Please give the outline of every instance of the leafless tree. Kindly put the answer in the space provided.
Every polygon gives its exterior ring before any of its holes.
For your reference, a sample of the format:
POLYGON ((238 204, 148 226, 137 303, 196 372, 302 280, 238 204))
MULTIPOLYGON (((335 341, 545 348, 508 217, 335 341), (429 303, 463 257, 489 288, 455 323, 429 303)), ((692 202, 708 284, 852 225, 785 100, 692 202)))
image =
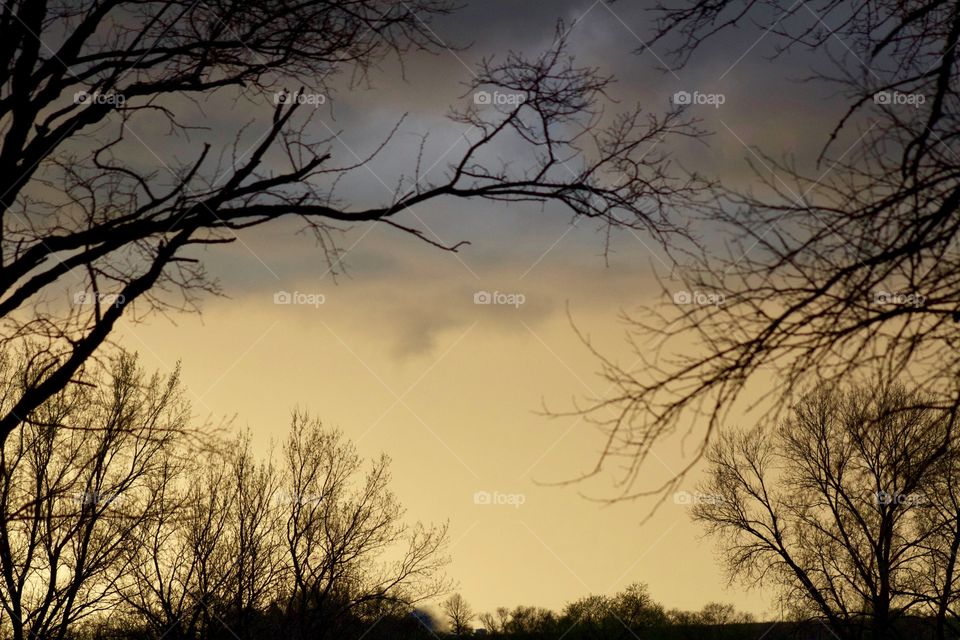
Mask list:
POLYGON ((495 615, 489 612, 484 612, 478 615, 478 620, 488 634, 502 633, 503 629, 495 615))
POLYGON ((236 486, 232 484, 229 463, 223 451, 218 449, 180 464, 169 463, 152 488, 160 506, 154 518, 141 522, 133 532, 129 560, 124 564, 118 594, 121 604, 113 613, 118 616, 125 614, 135 628, 177 640, 189 640, 205 636, 214 623, 210 607, 216 607, 222 612, 233 573, 231 569, 236 558, 226 543, 236 505, 236 486))
POLYGON ((506 607, 498 607, 495 612, 498 624, 498 627, 501 631, 505 631, 508 623, 510 619, 510 610, 506 607))
POLYGON ((470 606, 460 593, 455 593, 441 603, 441 609, 444 613, 450 625, 451 629, 456 636, 461 636, 471 632, 471 623, 476 615, 470 606))
POLYGON ((922 568, 917 578, 921 586, 920 592, 927 595, 929 612, 936 622, 935 634, 938 639, 943 640, 957 633, 956 622, 960 597, 960 510, 960 453, 951 451, 940 460, 921 513, 921 527, 929 533, 922 545, 929 560, 922 568))
POLYGON ((291 619, 297 621, 296 637, 325 637, 336 632, 338 622, 371 604, 395 602, 409 607, 445 591, 446 585, 439 572, 447 561, 442 553, 446 538, 446 526, 407 525, 403 520, 404 511, 389 487, 389 460, 384 456, 373 462, 366 469, 354 446, 338 431, 326 428, 319 421, 297 412, 293 417, 290 435, 284 447, 284 469, 281 493, 285 498, 286 540, 289 588, 285 608, 291 619), (398 555, 391 561, 384 557, 385 550, 392 550, 398 555))
POLYGON ((188 639, 209 637, 225 624, 248 635, 255 620, 275 604, 282 587, 283 568, 282 517, 278 501, 279 480, 272 461, 252 455, 249 433, 235 438, 218 443, 184 463, 185 451, 173 452, 179 464, 171 464, 154 489, 163 507, 155 517, 142 523, 132 534, 131 558, 123 567, 118 594, 125 606, 117 609, 157 636, 188 639))
POLYGON ((63 1, 10 0, 0 11, 4 39, 0 54, 0 319, 5 344, 31 339, 45 346, 30 384, 0 416, 0 442, 17 427, 21 418, 80 374, 83 365, 107 340, 121 315, 137 319, 153 309, 194 309, 202 294, 218 291, 195 251, 207 245, 234 242, 243 231, 285 216, 301 218, 337 266, 335 234, 341 224, 380 222, 452 252, 464 242, 446 242, 409 220, 412 208, 427 202, 472 198, 504 202, 555 202, 575 217, 589 217, 605 224, 643 229, 661 241, 684 230, 670 218, 669 204, 697 191, 696 181, 668 176, 666 157, 654 143, 672 135, 697 135, 676 110, 658 118, 635 111, 611 120, 600 117, 610 79, 593 69, 577 67, 564 50, 564 37, 541 56, 485 62, 477 71, 468 90, 509 91, 520 97, 508 106, 473 104, 452 110, 453 122, 471 124, 466 150, 455 157, 441 179, 420 175, 424 146, 410 150, 411 164, 392 197, 372 207, 345 202, 337 185, 371 160, 340 152, 337 133, 297 97, 308 92, 335 104, 337 79, 357 77, 390 55, 404 59, 415 50, 435 51, 446 46, 430 27, 431 18, 451 10, 448 0, 340 0, 329 2, 286 0, 97 0, 63 1), (247 101, 254 113, 255 137, 206 119, 213 132, 205 139, 191 121, 215 100, 247 101), (183 141, 174 157, 152 147, 142 127, 160 122, 183 141), (530 153, 509 163, 492 160, 502 142, 523 144, 530 153))
MULTIPOLYGON (((69 385, 23 418, 24 426, 0 448, 0 592, 4 630, 16 638, 67 638, 76 625, 117 605, 118 574, 130 552, 134 529, 157 516, 162 503, 152 491, 165 466, 163 451, 176 445, 187 432, 189 418, 176 375, 166 379, 141 373, 132 357, 120 356, 98 386, 69 385)), ((0 366, 5 404, 22 393, 24 371, 21 359, 6 357, 0 366)))
POLYGON ((498 607, 494 613, 486 612, 480 613, 477 617, 479 621, 488 634, 505 634, 509 632, 509 626, 511 619, 511 611, 506 607, 498 607))
POLYGON ((251 450, 250 437, 248 433, 236 441, 228 451, 232 483, 236 497, 225 542, 231 558, 232 570, 222 617, 235 621, 240 628, 247 628, 256 614, 266 610, 276 596, 284 565, 282 534, 282 513, 276 509, 281 482, 271 459, 256 459, 251 450))
POLYGON ((933 570, 941 574, 940 558, 930 555, 931 538, 956 529, 953 514, 942 520, 930 506, 943 479, 943 460, 956 454, 957 442, 950 413, 931 407, 924 396, 894 385, 843 392, 826 386, 803 397, 791 413, 776 429, 722 432, 707 452, 708 475, 691 513, 719 540, 730 576, 775 584, 796 607, 825 622, 842 638, 856 638, 867 629, 874 638, 890 637, 894 622, 906 614, 930 613, 929 605, 940 593, 919 577, 933 570))
POLYGON ((301 413, 295 413, 280 461, 253 455, 248 435, 225 441, 171 469, 156 489, 163 507, 155 517, 141 523, 132 537, 141 543, 130 547, 132 558, 123 569, 118 595, 130 620, 158 636, 187 640, 214 637, 217 632, 250 638, 271 634, 294 638, 347 637, 357 623, 371 625, 384 616, 403 617, 414 605, 447 589, 444 578, 446 527, 405 523, 403 509, 389 488, 388 460, 384 457, 366 465, 342 434, 301 413))
POLYGON ((754 622, 755 620, 754 616, 748 612, 737 611, 733 604, 715 602, 711 602, 703 606, 700 612, 695 614, 698 623, 706 625, 723 625, 744 624, 754 622))
POLYGON ((825 123, 821 156, 807 168, 779 149, 743 151, 757 178, 747 187, 726 182, 704 208, 697 229, 711 240, 679 262, 671 280, 664 282, 664 294, 694 292, 718 304, 656 305, 632 316, 631 340, 638 363, 635 367, 598 353, 610 391, 581 409, 608 433, 606 452, 591 473, 600 473, 626 459, 618 478, 623 497, 659 494, 663 500, 700 456, 667 483, 636 485, 637 473, 653 447, 676 433, 695 433, 703 447, 734 406, 752 404, 760 387, 767 420, 776 421, 802 390, 817 382, 872 378, 878 371, 888 379, 910 379, 953 410, 960 402, 957 351, 960 310, 960 257, 956 243, 960 226, 960 162, 953 148, 959 130, 957 39, 960 35, 960 2, 824 1, 784 3, 762 0, 695 1, 681 4, 663 3, 654 41, 671 46, 678 64, 688 61, 702 42, 724 31, 757 25, 757 37, 776 47, 775 66, 787 55, 809 55, 815 71, 807 84, 846 98, 848 110, 839 121, 825 123))

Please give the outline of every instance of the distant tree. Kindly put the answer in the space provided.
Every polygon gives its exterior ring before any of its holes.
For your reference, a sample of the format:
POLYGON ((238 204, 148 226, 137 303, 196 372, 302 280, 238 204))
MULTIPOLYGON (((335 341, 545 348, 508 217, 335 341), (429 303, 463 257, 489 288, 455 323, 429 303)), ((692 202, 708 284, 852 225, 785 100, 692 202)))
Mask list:
POLYGON ((506 607, 498 607, 494 613, 485 612, 478 615, 478 620, 486 631, 493 634, 506 634, 510 628, 511 618, 511 611, 506 607))
POLYGON ((501 631, 505 630, 510 618, 510 612, 508 608, 504 607, 499 607, 495 610, 498 626, 501 631))
POLYGON ((566 605, 559 620, 560 628, 570 630, 574 637, 593 638, 618 638, 641 632, 645 629, 663 626, 668 622, 667 614, 663 607, 650 596, 647 585, 640 583, 633 583, 622 591, 611 596, 601 595, 592 595, 581 598, 566 605))
POLYGON ((490 634, 500 633, 502 629, 498 623, 497 619, 492 613, 484 612, 478 615, 478 620, 486 632, 490 634))
POLYGON ((446 617, 454 634, 460 636, 470 632, 472 628, 470 624, 476 616, 473 610, 464 598, 458 593, 456 593, 440 603, 440 609, 446 617))
MULTIPOLYGON (((522 638, 566 638, 570 640, 629 640, 638 638, 677 637, 663 634, 663 629, 670 626, 729 625, 752 622, 752 614, 738 611, 730 604, 708 603, 701 612, 692 612, 675 609, 667 611, 651 597, 647 584, 636 582, 612 596, 590 595, 568 603, 560 615, 548 609, 521 605, 510 610, 504 607, 497 608, 496 614, 482 613, 479 619, 487 633, 498 636, 522 638)), ((701 633, 695 629, 691 633, 701 633)))
POLYGON ((613 632, 621 631, 624 627, 610 615, 610 599, 603 595, 589 595, 569 603, 564 608, 561 615, 561 623, 564 628, 569 629, 573 638, 606 638, 613 632))
POLYGON ((696 616, 697 621, 701 624, 710 625, 720 625, 741 624, 754 622, 754 618, 752 614, 738 611, 732 604, 728 604, 712 602, 705 605, 696 616))
POLYGON ((229 489, 234 497, 226 528, 220 541, 232 562, 226 580, 224 597, 214 613, 222 620, 252 636, 251 627, 259 613, 267 610, 283 587, 285 559, 282 531, 283 526, 282 511, 276 507, 281 502, 279 474, 271 459, 258 459, 251 450, 250 433, 244 433, 225 445, 224 453, 227 465, 229 489))
POLYGON ((667 617, 663 606, 653 600, 649 593, 648 585, 641 583, 633 583, 623 590, 614 595, 609 604, 609 612, 615 616, 626 626, 632 630, 660 626, 666 623, 667 617))
POLYGON ((696 613, 689 611, 674 608, 666 612, 667 625, 683 626, 693 625, 698 623, 698 617, 696 613))
POLYGON ((532 628, 535 633, 547 635, 555 635, 563 631, 560 627, 560 623, 559 618, 554 611, 541 607, 536 607, 530 616, 532 624, 532 628))
POLYGON ((155 518, 140 523, 131 537, 137 541, 123 567, 120 613, 138 620, 156 636, 178 640, 213 638, 226 627, 231 637, 250 638, 278 635, 294 640, 357 636, 379 620, 392 620, 409 631, 400 621, 409 617, 417 604, 447 588, 440 571, 447 561, 442 552, 447 528, 404 523, 402 507, 389 489, 388 459, 382 458, 367 465, 342 434, 301 413, 294 414, 281 461, 253 454, 248 435, 209 444, 206 452, 170 469, 151 486, 161 508, 155 518))
POLYGON ((510 611, 509 618, 503 625, 503 631, 508 634, 549 634, 556 633, 559 622, 555 613, 547 609, 538 607, 520 605, 510 611))
MULTIPOLYGON (((809 393, 796 405, 791 416, 773 430, 754 429, 746 432, 726 432, 708 449, 708 480, 700 487, 705 498, 693 506, 693 514, 720 543, 730 574, 750 581, 767 580, 779 585, 788 599, 827 623, 840 638, 857 638, 864 629, 874 638, 889 638, 894 622, 905 614, 920 612, 937 592, 922 593, 919 576, 927 574, 932 560, 928 546, 931 533, 941 531, 945 521, 931 520, 927 504, 943 470, 943 462, 958 448, 952 415, 931 407, 927 398, 896 385, 879 385, 843 392, 827 386, 809 393)), ((713 607, 710 615, 724 614, 713 607)))
POLYGON ((570 619, 595 622, 604 619, 607 615, 609 607, 609 599, 605 596, 592 594, 569 603, 564 607, 564 615, 570 619))
POLYGON ((471 623, 475 617, 475 614, 470 606, 462 596, 461 594, 457 593, 452 595, 441 603, 441 609, 444 613, 454 634, 460 636, 468 633, 472 630, 471 623))

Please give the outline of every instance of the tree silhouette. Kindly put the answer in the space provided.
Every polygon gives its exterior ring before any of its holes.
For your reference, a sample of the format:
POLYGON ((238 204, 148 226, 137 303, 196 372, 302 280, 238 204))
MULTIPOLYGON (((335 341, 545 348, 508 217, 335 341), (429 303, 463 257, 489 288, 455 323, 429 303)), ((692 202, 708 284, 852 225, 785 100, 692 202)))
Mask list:
MULTIPOLYGON (((940 589, 921 579, 931 571, 941 572, 940 557, 931 553, 930 537, 955 530, 954 513, 942 519, 928 507, 948 468, 943 462, 956 459, 958 448, 951 415, 931 407, 924 396, 894 385, 843 392, 826 386, 805 396, 775 430, 724 431, 707 452, 708 478, 691 513, 719 540, 730 575, 750 581, 765 579, 781 587, 793 606, 813 617, 824 620, 840 638, 859 638, 866 629, 872 638, 892 637, 894 622, 905 615, 943 615, 930 604, 941 601, 940 589)), ((949 602, 957 598, 955 587, 950 585, 949 602)))
POLYGON ((284 523, 285 569, 284 611, 294 624, 295 638, 337 637, 337 623, 371 604, 394 602, 409 608, 446 590, 446 584, 439 574, 446 562, 443 552, 447 530, 446 526, 407 525, 403 520, 404 512, 395 495, 389 489, 389 459, 384 456, 372 462, 366 470, 353 445, 337 431, 325 428, 320 422, 300 413, 293 415, 291 431, 284 448, 283 490, 287 499, 282 514, 284 523), (386 549, 397 553, 395 560, 382 559, 386 549))
POLYGON ((459 593, 452 595, 441 603, 441 609, 444 613, 450 625, 451 629, 456 636, 461 636, 470 633, 472 629, 471 623, 476 616, 471 607, 459 593))
POLYGON ((222 606, 228 599, 235 549, 228 543, 232 517, 236 510, 237 490, 231 479, 228 450, 215 448, 204 455, 178 461, 174 455, 152 488, 160 506, 156 517, 140 523, 131 535, 135 542, 122 569, 124 576, 119 593, 122 604, 114 613, 125 613, 137 630, 178 640, 207 637, 216 623, 213 612, 223 614, 222 606))
MULTIPOLYGON (((630 638, 683 638, 718 637, 713 630, 704 627, 721 626, 731 627, 752 622, 752 615, 738 611, 731 605, 709 602, 700 613, 674 610, 667 612, 662 605, 653 599, 646 584, 633 583, 614 595, 589 595, 570 602, 559 613, 544 608, 521 605, 513 608, 499 607, 495 613, 484 613, 478 616, 487 634, 499 637, 526 639, 568 638, 572 640, 626 640, 630 638)), ((739 636, 735 630, 729 637, 755 637, 756 629, 746 628, 739 636)))
MULTIPOLYGON (((0 638, 62 640, 100 629, 110 634, 190 640, 284 635, 290 638, 356 637, 380 619, 404 620, 419 603, 448 589, 444 578, 446 527, 405 522, 404 510, 389 488, 389 461, 384 457, 366 464, 342 434, 301 413, 294 413, 281 462, 254 453, 248 433, 225 439, 218 432, 194 426, 177 377, 146 376, 131 355, 120 354, 94 384, 70 384, 24 418, 24 426, 0 450, 0 638)), ((7 357, 0 362, 0 397, 9 399, 19 393, 25 369, 22 359, 7 357)))
POLYGON ((815 71, 807 80, 808 96, 822 89, 847 101, 842 119, 825 122, 821 155, 807 168, 779 148, 743 152, 757 176, 748 187, 726 181, 699 210, 699 228, 712 240, 677 263, 672 281, 664 281, 664 293, 697 292, 723 304, 657 305, 632 315, 631 336, 640 364, 630 368, 598 352, 611 391, 583 410, 609 432, 606 452, 592 473, 626 457, 634 461, 620 477, 622 497, 658 494, 663 498, 680 483, 677 477, 661 485, 636 487, 637 470, 655 444, 682 429, 702 435, 704 447, 727 413, 753 383, 769 386, 769 419, 776 420, 804 388, 819 381, 861 380, 880 372, 889 380, 906 376, 954 411, 960 402, 957 353, 960 300, 958 237, 960 233, 960 162, 952 148, 959 130, 957 40, 960 28, 960 3, 932 1, 894 3, 871 0, 852 4, 833 0, 787 4, 763 1, 696 1, 681 6, 660 5, 656 41, 671 47, 680 65, 692 58, 700 44, 724 31, 755 24, 764 41, 776 47, 775 66, 787 52, 796 57, 808 52, 815 71))
POLYGON ((945 455, 939 464, 939 469, 927 494, 927 499, 920 514, 921 526, 929 534, 922 546, 929 559, 924 571, 920 572, 917 579, 921 585, 919 591, 928 595, 929 615, 934 616, 936 637, 941 640, 958 633, 957 621, 959 612, 957 606, 960 595, 960 565, 960 487, 960 458, 956 455, 945 455))
MULTIPOLYGON (((24 427, 0 449, 0 603, 5 614, 0 629, 14 638, 68 638, 77 624, 119 605, 116 585, 125 582, 125 559, 137 545, 133 531, 163 515, 164 502, 153 491, 167 471, 165 451, 179 445, 187 435, 189 415, 176 377, 146 376, 126 354, 114 360, 110 378, 104 377, 99 386, 69 385, 24 418, 24 427)), ((23 362, 8 356, 0 364, 3 398, 11 398, 20 392, 23 362)))

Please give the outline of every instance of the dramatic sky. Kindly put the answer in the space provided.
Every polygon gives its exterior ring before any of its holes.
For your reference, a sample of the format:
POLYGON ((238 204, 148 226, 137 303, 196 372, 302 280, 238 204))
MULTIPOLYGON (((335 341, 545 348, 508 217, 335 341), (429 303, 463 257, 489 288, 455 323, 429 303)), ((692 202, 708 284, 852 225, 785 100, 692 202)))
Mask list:
MULTIPOLYGON (((648 583, 654 597, 669 607, 696 609, 716 599, 762 614, 772 612, 770 593, 728 586, 713 546, 689 519, 685 507, 668 500, 646 524, 650 502, 627 502, 606 506, 592 499, 616 495, 610 477, 558 486, 593 467, 602 446, 602 434, 577 417, 546 418, 541 409, 570 410, 576 400, 606 393, 595 359, 576 336, 570 320, 604 353, 628 366, 638 361, 625 340, 622 313, 665 301, 657 278, 667 271, 665 258, 647 236, 624 231, 613 234, 606 259, 604 231, 552 208, 438 201, 403 218, 445 242, 470 241, 458 254, 441 251, 387 226, 357 226, 338 237, 342 252, 335 279, 323 253, 294 220, 256 229, 229 246, 210 248, 206 257, 226 296, 203 299, 201 315, 156 316, 121 329, 123 345, 139 351, 146 365, 170 370, 179 360, 198 416, 235 416, 236 427, 249 427, 264 453, 284 435, 291 410, 300 407, 345 431, 368 457, 384 452, 393 458, 394 488, 414 519, 451 522, 450 575, 478 611, 521 604, 554 607, 589 593, 611 593, 637 580, 648 583), (281 291, 323 295, 323 305, 276 305, 273 294, 281 291), (523 295, 523 305, 475 305, 478 290, 523 295), (477 504, 477 491, 510 495, 515 505, 477 504)), ((612 110, 639 102, 649 111, 662 113, 677 90, 724 94, 722 107, 700 106, 696 114, 714 134, 706 141, 672 149, 686 166, 746 182, 752 146, 805 159, 823 140, 810 132, 836 111, 828 97, 796 82, 813 62, 800 56, 773 62, 762 31, 741 30, 710 43, 682 70, 663 70, 667 52, 643 48, 652 28, 651 14, 638 2, 476 0, 435 24, 436 34, 458 50, 408 57, 404 69, 389 61, 358 86, 340 88, 312 121, 318 138, 337 132, 331 151, 343 165, 370 154, 401 116, 408 114, 394 140, 375 161, 348 177, 342 189, 359 207, 388 201, 401 174, 410 175, 420 135, 430 132, 422 164, 438 177, 470 133, 445 118, 450 106, 462 103, 471 67, 485 56, 503 56, 510 50, 534 53, 551 45, 557 19, 566 21, 577 60, 617 76, 612 110)), ((663 444, 640 478, 652 484, 680 468, 695 447, 678 439, 663 444)), ((240 104, 212 110, 222 137, 260 116, 240 104)), ((187 142, 157 140, 158 151, 187 142)))

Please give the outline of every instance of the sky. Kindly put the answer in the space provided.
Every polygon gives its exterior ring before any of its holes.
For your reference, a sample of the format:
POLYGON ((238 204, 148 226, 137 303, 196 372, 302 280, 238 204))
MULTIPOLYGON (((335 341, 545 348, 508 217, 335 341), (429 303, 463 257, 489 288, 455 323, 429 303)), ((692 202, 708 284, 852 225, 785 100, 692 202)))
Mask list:
MULTIPOLYGON (((603 502, 617 493, 610 475, 569 483, 596 464, 604 436, 580 417, 545 415, 572 410, 578 400, 605 395, 598 362, 576 334, 588 335, 597 349, 627 367, 639 360, 626 342, 623 314, 668 301, 659 281, 670 272, 665 255, 641 232, 619 231, 605 245, 605 231, 551 207, 440 200, 418 208, 407 220, 443 242, 470 241, 458 253, 445 252, 383 225, 357 225, 337 237, 342 252, 334 266, 295 220, 242 232, 235 243, 203 249, 203 258, 225 295, 203 298, 200 314, 155 315, 120 327, 120 343, 139 352, 145 365, 169 371, 179 362, 197 415, 233 418, 237 428, 249 428, 263 453, 279 442, 296 407, 342 429, 369 459, 383 452, 392 458, 393 486, 412 520, 450 523, 449 575, 477 611, 525 604, 554 608, 590 593, 613 593, 638 580, 667 608, 699 609, 709 601, 725 601, 762 616, 773 616, 772 593, 728 583, 714 545, 690 519, 686 506, 669 499, 647 520, 653 504, 641 501, 603 502), (286 293, 305 304, 275 304, 286 293), (505 304, 475 304, 488 295, 505 304)), ((754 146, 809 159, 823 141, 809 133, 840 108, 828 95, 796 82, 815 62, 798 57, 773 62, 762 31, 743 30, 712 41, 685 68, 672 68, 663 44, 646 48, 653 18, 642 2, 483 0, 465 2, 461 10, 436 22, 434 30, 452 50, 409 56, 403 69, 388 59, 358 86, 341 82, 311 123, 319 137, 338 133, 330 148, 336 160, 345 164, 371 153, 400 117, 406 116, 396 137, 377 159, 344 179, 343 191, 358 208, 388 200, 401 175, 411 173, 410 159, 421 134, 430 133, 423 157, 428 179, 439 176, 469 133, 445 117, 451 105, 462 104, 471 67, 485 56, 503 57, 510 50, 535 53, 551 45, 557 19, 566 22, 576 60, 618 77, 612 95, 624 109, 637 102, 653 113, 663 113, 676 91, 724 94, 723 106, 698 105, 695 112, 713 136, 670 149, 684 165, 745 185, 752 179, 747 160, 758 160, 754 146)), ((696 447, 678 438, 661 443, 640 479, 653 485, 683 467, 696 447)), ((165 139, 147 123, 132 122, 161 156, 179 156, 181 141, 165 139)), ((245 104, 215 109, 219 130, 237 129, 252 117, 245 104)), ((699 469, 688 478, 684 489, 694 491, 699 469)), ((734 416, 738 424, 749 424, 751 414, 734 416)))

